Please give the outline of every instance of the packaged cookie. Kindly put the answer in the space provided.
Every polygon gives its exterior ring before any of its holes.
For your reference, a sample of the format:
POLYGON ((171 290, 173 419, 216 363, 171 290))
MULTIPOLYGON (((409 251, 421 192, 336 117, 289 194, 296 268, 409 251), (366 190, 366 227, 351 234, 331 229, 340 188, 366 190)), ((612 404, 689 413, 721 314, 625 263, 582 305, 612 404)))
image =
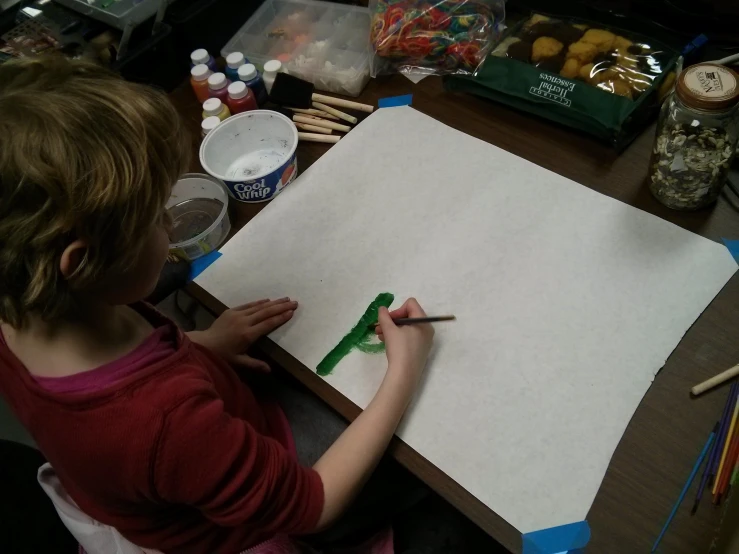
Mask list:
POLYGON ((669 79, 679 51, 656 40, 600 23, 554 17, 543 14, 535 14, 507 31, 507 35, 493 50, 478 73, 472 78, 450 78, 445 80, 446 88, 474 92, 583 130, 609 141, 619 149, 628 144, 657 110, 659 99, 668 89, 660 91, 661 84, 669 79))

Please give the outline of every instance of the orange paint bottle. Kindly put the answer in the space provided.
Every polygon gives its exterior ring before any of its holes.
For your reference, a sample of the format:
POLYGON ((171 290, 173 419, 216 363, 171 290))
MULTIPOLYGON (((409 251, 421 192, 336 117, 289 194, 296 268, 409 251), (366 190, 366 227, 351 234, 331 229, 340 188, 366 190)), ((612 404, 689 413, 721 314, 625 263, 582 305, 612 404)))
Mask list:
POLYGON ((191 77, 190 81, 194 92, 198 100, 201 104, 211 96, 208 83, 208 78, 212 73, 206 64, 201 64, 194 66, 191 70, 191 77))

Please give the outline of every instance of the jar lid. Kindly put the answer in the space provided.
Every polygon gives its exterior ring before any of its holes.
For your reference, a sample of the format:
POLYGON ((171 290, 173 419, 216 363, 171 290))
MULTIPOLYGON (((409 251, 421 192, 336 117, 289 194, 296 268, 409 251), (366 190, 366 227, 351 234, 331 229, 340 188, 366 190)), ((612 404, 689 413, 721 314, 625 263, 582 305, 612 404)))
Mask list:
POLYGON ((238 68, 238 75, 240 79, 247 81, 251 80, 257 76, 257 72, 256 67, 252 64, 244 64, 238 68))
POLYGON ((687 68, 681 73, 676 86, 676 93, 679 99, 689 107, 703 110, 716 111, 724 111, 733 107, 739 102, 739 75, 727 67, 711 63, 701 63, 687 68))

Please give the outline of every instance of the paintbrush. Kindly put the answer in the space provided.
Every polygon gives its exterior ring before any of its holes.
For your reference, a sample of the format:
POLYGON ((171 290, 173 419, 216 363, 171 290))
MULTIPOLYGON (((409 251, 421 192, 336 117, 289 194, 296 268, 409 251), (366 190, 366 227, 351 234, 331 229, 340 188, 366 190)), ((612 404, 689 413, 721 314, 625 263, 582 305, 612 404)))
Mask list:
MULTIPOLYGON (((457 320, 454 315, 443 315, 441 316, 434 316, 414 318, 402 318, 394 319, 393 321, 396 326, 400 326, 418 324, 457 320)), ((368 326, 373 328, 378 326, 380 322, 376 322, 368 326)))
POLYGON ((284 73, 278 73, 276 76, 270 92, 270 99, 273 103, 284 106, 290 106, 302 109, 308 109, 312 108, 312 103, 317 102, 332 106, 336 106, 371 113, 374 111, 374 107, 369 105, 314 93, 315 87, 312 83, 291 75, 284 73))

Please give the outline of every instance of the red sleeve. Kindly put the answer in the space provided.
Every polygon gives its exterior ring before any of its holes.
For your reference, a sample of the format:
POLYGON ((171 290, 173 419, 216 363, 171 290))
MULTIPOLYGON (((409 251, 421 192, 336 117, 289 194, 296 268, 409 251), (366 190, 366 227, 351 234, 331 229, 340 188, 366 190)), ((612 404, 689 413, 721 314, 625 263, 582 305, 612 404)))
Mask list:
POLYGON ((224 411, 222 401, 208 383, 197 384, 199 389, 169 413, 161 434, 153 470, 154 488, 165 502, 195 506, 209 519, 221 526, 249 525, 266 533, 302 534, 315 530, 323 507, 324 493, 321 478, 314 470, 301 466, 276 440, 258 434, 248 422, 231 416, 224 411))

